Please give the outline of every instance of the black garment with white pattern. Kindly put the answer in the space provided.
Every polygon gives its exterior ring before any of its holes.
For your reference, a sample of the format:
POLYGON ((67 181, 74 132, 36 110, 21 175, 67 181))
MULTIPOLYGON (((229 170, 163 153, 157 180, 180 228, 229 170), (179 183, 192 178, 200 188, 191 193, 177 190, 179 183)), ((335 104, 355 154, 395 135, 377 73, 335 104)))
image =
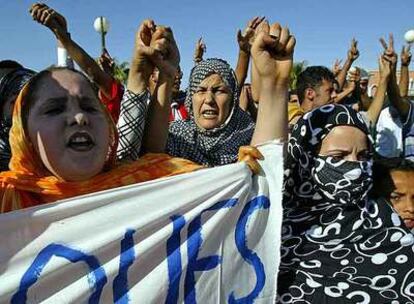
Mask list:
POLYGON ((150 95, 147 90, 140 94, 136 94, 127 89, 121 102, 120 117, 117 126, 119 137, 119 142, 117 152, 117 156, 118 160, 126 160, 133 161, 138 160, 142 142, 146 116, 147 112, 150 95))
MULTIPOLYGON (((316 186, 315 174, 323 168, 325 161, 336 167, 339 163, 331 157, 320 158, 316 164, 317 152, 323 139, 335 126, 344 125, 356 127, 368 134, 361 116, 348 107, 340 105, 326 105, 304 115, 294 128, 289 142, 285 184, 284 215, 282 234, 281 261, 278 278, 278 303, 354 303, 375 304, 386 303, 399 304, 414 303, 414 236, 404 225, 401 219, 384 200, 375 201, 364 195, 358 199, 343 199, 348 196, 329 197, 330 190, 326 187, 320 188, 316 186)), ((341 183, 350 182, 345 176, 341 183)))
POLYGON ((175 121, 170 124, 168 141, 167 142, 167 152, 171 155, 188 159, 200 164, 208 166, 215 166, 228 164, 237 161, 239 147, 250 143, 253 135, 255 124, 247 113, 240 109, 239 104, 239 91, 237 85, 237 81, 234 72, 225 60, 212 58, 199 62, 193 69, 190 76, 189 86, 185 102, 190 118, 186 121, 175 121), (232 90, 232 104, 229 116, 224 124, 216 128, 209 130, 202 129, 196 125, 193 114, 192 103, 192 97, 200 83, 206 78, 215 73, 219 74, 228 87, 232 90))

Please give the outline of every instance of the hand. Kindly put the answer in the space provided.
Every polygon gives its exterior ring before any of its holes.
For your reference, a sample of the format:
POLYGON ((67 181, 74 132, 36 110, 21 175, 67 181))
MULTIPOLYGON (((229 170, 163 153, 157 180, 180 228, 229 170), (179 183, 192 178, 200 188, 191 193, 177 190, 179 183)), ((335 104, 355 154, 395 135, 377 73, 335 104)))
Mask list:
POLYGON ((203 37, 200 37, 196 44, 194 55, 194 61, 197 63, 201 62, 203 59, 204 54, 206 51, 206 46, 202 38, 203 37))
POLYGON ((261 84, 270 82, 273 85, 278 84, 289 85, 290 73, 293 63, 293 56, 296 40, 290 33, 287 27, 282 28, 277 22, 271 26, 267 25, 263 26, 256 36, 251 50, 251 54, 253 61, 253 68, 252 81, 257 81, 255 78, 259 77, 261 84))
POLYGON ((410 51, 410 45, 406 45, 408 46, 403 46, 401 53, 401 65, 404 66, 409 66, 409 63, 410 65, 412 55, 410 51))
POLYGON ((384 81, 388 81, 390 74, 391 76, 392 62, 384 56, 380 56, 378 62, 379 60, 379 71, 380 79, 384 81))
POLYGON ((154 69, 154 65, 150 59, 156 52, 150 45, 152 37, 156 27, 154 21, 150 19, 145 19, 141 24, 136 34, 134 49, 134 53, 133 58, 131 64, 131 71, 144 75, 143 76, 146 82, 149 78, 154 69))
POLYGON ((246 162, 246 163, 254 174, 258 174, 260 171, 260 166, 257 160, 263 160, 264 158, 260 151, 255 147, 251 146, 242 146, 239 148, 238 157, 238 162, 246 162))
POLYGON ((359 51, 357 47, 358 42, 357 42, 354 37, 351 41, 351 46, 349 50, 348 51, 347 56, 348 60, 352 62, 356 60, 359 56, 359 51))
POLYGON ((113 74, 113 70, 115 65, 115 63, 113 59, 110 55, 106 49, 104 49, 102 54, 101 55, 98 59, 98 63, 103 71, 111 75, 113 74))
POLYGON ((395 51, 394 46, 394 42, 393 35, 391 34, 389 34, 389 40, 388 45, 384 38, 380 38, 380 42, 382 45, 384 49, 384 53, 383 54, 384 58, 390 62, 391 62, 391 66, 393 70, 395 70, 397 65, 398 57, 395 51))
POLYGON ((332 71, 335 76, 335 77, 341 72, 342 68, 341 64, 342 60, 336 59, 333 65, 332 71))
POLYGON ((49 8, 46 4, 40 3, 36 3, 31 6, 29 11, 35 21, 47 27, 55 34, 58 39, 68 35, 66 19, 60 14, 51 8, 49 8))
POLYGON ((152 36, 150 46, 156 51, 153 56, 150 57, 153 62, 159 70, 161 77, 166 77, 173 82, 176 77, 180 60, 179 50, 175 41, 172 30, 168 27, 162 26, 157 26, 155 31, 152 36))
POLYGON ((246 53, 250 53, 251 46, 256 32, 256 30, 260 24, 264 21, 265 17, 255 17, 249 21, 247 26, 242 33, 241 30, 238 30, 237 35, 237 39, 239 46, 240 50, 244 51, 246 53))

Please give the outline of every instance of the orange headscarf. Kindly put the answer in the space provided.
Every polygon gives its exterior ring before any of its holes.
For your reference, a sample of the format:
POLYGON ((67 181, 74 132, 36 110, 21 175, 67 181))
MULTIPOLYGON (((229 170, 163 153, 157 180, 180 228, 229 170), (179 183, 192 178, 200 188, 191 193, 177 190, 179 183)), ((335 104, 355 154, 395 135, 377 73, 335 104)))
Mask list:
POLYGON ((106 111, 111 128, 111 146, 105 168, 113 168, 108 171, 100 174, 88 180, 80 182, 65 182, 52 175, 44 166, 38 155, 35 151, 23 127, 22 110, 28 91, 27 85, 19 95, 16 101, 13 116, 13 123, 10 133, 10 142, 12 153, 12 157, 9 165, 10 171, 0 173, 0 213, 38 205, 80 195, 137 183, 152 180, 157 178, 175 175, 196 170, 203 167, 190 161, 179 158, 174 158, 165 154, 147 154, 137 161, 127 164, 115 166, 117 139, 117 133, 116 128, 109 115, 106 111))

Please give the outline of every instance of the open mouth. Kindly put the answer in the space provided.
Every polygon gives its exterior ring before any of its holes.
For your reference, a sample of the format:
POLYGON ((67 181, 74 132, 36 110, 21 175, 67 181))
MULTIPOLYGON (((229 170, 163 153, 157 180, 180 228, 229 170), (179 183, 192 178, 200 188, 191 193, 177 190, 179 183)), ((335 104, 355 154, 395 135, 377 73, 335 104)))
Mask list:
POLYGON ((201 114, 203 118, 208 119, 212 119, 217 117, 218 115, 218 111, 214 110, 203 110, 201 114))
POLYGON ((68 141, 67 143, 67 147, 74 150, 79 152, 83 152, 91 150, 95 145, 95 144, 91 136, 86 132, 76 132, 70 136, 68 141))

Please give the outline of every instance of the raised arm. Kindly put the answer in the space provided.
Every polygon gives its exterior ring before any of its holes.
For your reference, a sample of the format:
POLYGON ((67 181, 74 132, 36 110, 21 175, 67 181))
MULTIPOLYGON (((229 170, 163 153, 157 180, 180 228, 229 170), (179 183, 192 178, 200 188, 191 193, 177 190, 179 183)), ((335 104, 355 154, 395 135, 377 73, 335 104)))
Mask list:
POLYGON ((249 64, 250 56, 250 51, 252 43, 254 38, 255 32, 260 23, 264 20, 264 17, 255 17, 249 21, 247 26, 244 31, 238 30, 237 35, 237 39, 239 46, 239 51, 237 64, 235 70, 236 78, 240 89, 243 86, 247 76, 249 64))
POLYGON ((339 87, 340 90, 342 90, 345 84, 346 80, 347 74, 353 63, 359 56, 359 51, 357 47, 358 42, 353 38, 351 42, 351 44, 350 48, 347 53, 347 58, 342 68, 339 72, 337 76, 337 80, 339 87))
POLYGON ((102 70, 94 59, 74 41, 72 39, 69 33, 66 19, 60 14, 45 4, 41 3, 36 3, 30 7, 30 12, 34 20, 50 29, 55 35, 61 44, 67 51, 69 55, 99 88, 107 97, 111 96, 111 92, 113 79, 111 75, 102 70))
POLYGON ((386 93, 389 79, 391 74, 391 63, 388 59, 383 56, 379 57, 379 79, 377 92, 373 100, 368 109, 367 114, 368 119, 370 123, 371 128, 374 128, 378 120, 380 114, 383 108, 386 93))
POLYGON ((401 63, 400 78, 399 85, 400 95, 403 99, 404 98, 408 96, 409 80, 409 65, 411 61, 411 57, 412 57, 410 50, 410 45, 406 46, 403 46, 401 54, 401 63))
POLYGON ((152 36, 155 31, 155 23, 151 20, 144 20, 136 33, 132 59, 131 62, 127 85, 127 89, 122 100, 120 116, 117 126, 119 134, 119 143, 117 153, 118 159, 125 160, 135 160, 139 158, 144 133, 148 104, 150 96, 148 89, 149 78, 154 68, 151 58, 158 52, 150 45, 152 36))
POLYGON ((158 153, 164 153, 168 136, 168 124, 171 105, 172 91, 176 74, 177 75, 180 58, 178 49, 171 29, 163 26, 157 26, 150 45, 159 52, 158 56, 153 57, 153 61, 159 71, 159 75, 157 85, 154 92, 147 116, 147 121, 143 141, 143 147, 145 152, 158 153))
POLYGON ((410 109, 410 104, 401 97, 399 88, 397 83, 396 70, 398 58, 394 48, 394 41, 392 33, 389 36, 389 40, 388 44, 383 38, 379 39, 384 48, 384 58, 391 62, 391 73, 388 84, 387 89, 387 93, 391 104, 396 108, 400 115, 404 119, 401 119, 405 121, 410 109))
POLYGON ((270 140, 279 139, 283 141, 287 140, 288 126, 287 108, 290 73, 293 63, 293 54, 296 41, 290 33, 287 27, 282 28, 277 22, 271 26, 264 26, 257 34, 253 43, 251 53, 253 62, 252 67, 252 83, 259 83, 258 87, 260 100, 259 105, 256 126, 252 140, 250 145, 256 145, 261 144, 270 140))
POLYGON ((204 54, 206 51, 206 46, 202 38, 203 37, 200 37, 196 44, 196 45, 194 53, 194 63, 195 65, 202 61, 203 59, 204 54))

